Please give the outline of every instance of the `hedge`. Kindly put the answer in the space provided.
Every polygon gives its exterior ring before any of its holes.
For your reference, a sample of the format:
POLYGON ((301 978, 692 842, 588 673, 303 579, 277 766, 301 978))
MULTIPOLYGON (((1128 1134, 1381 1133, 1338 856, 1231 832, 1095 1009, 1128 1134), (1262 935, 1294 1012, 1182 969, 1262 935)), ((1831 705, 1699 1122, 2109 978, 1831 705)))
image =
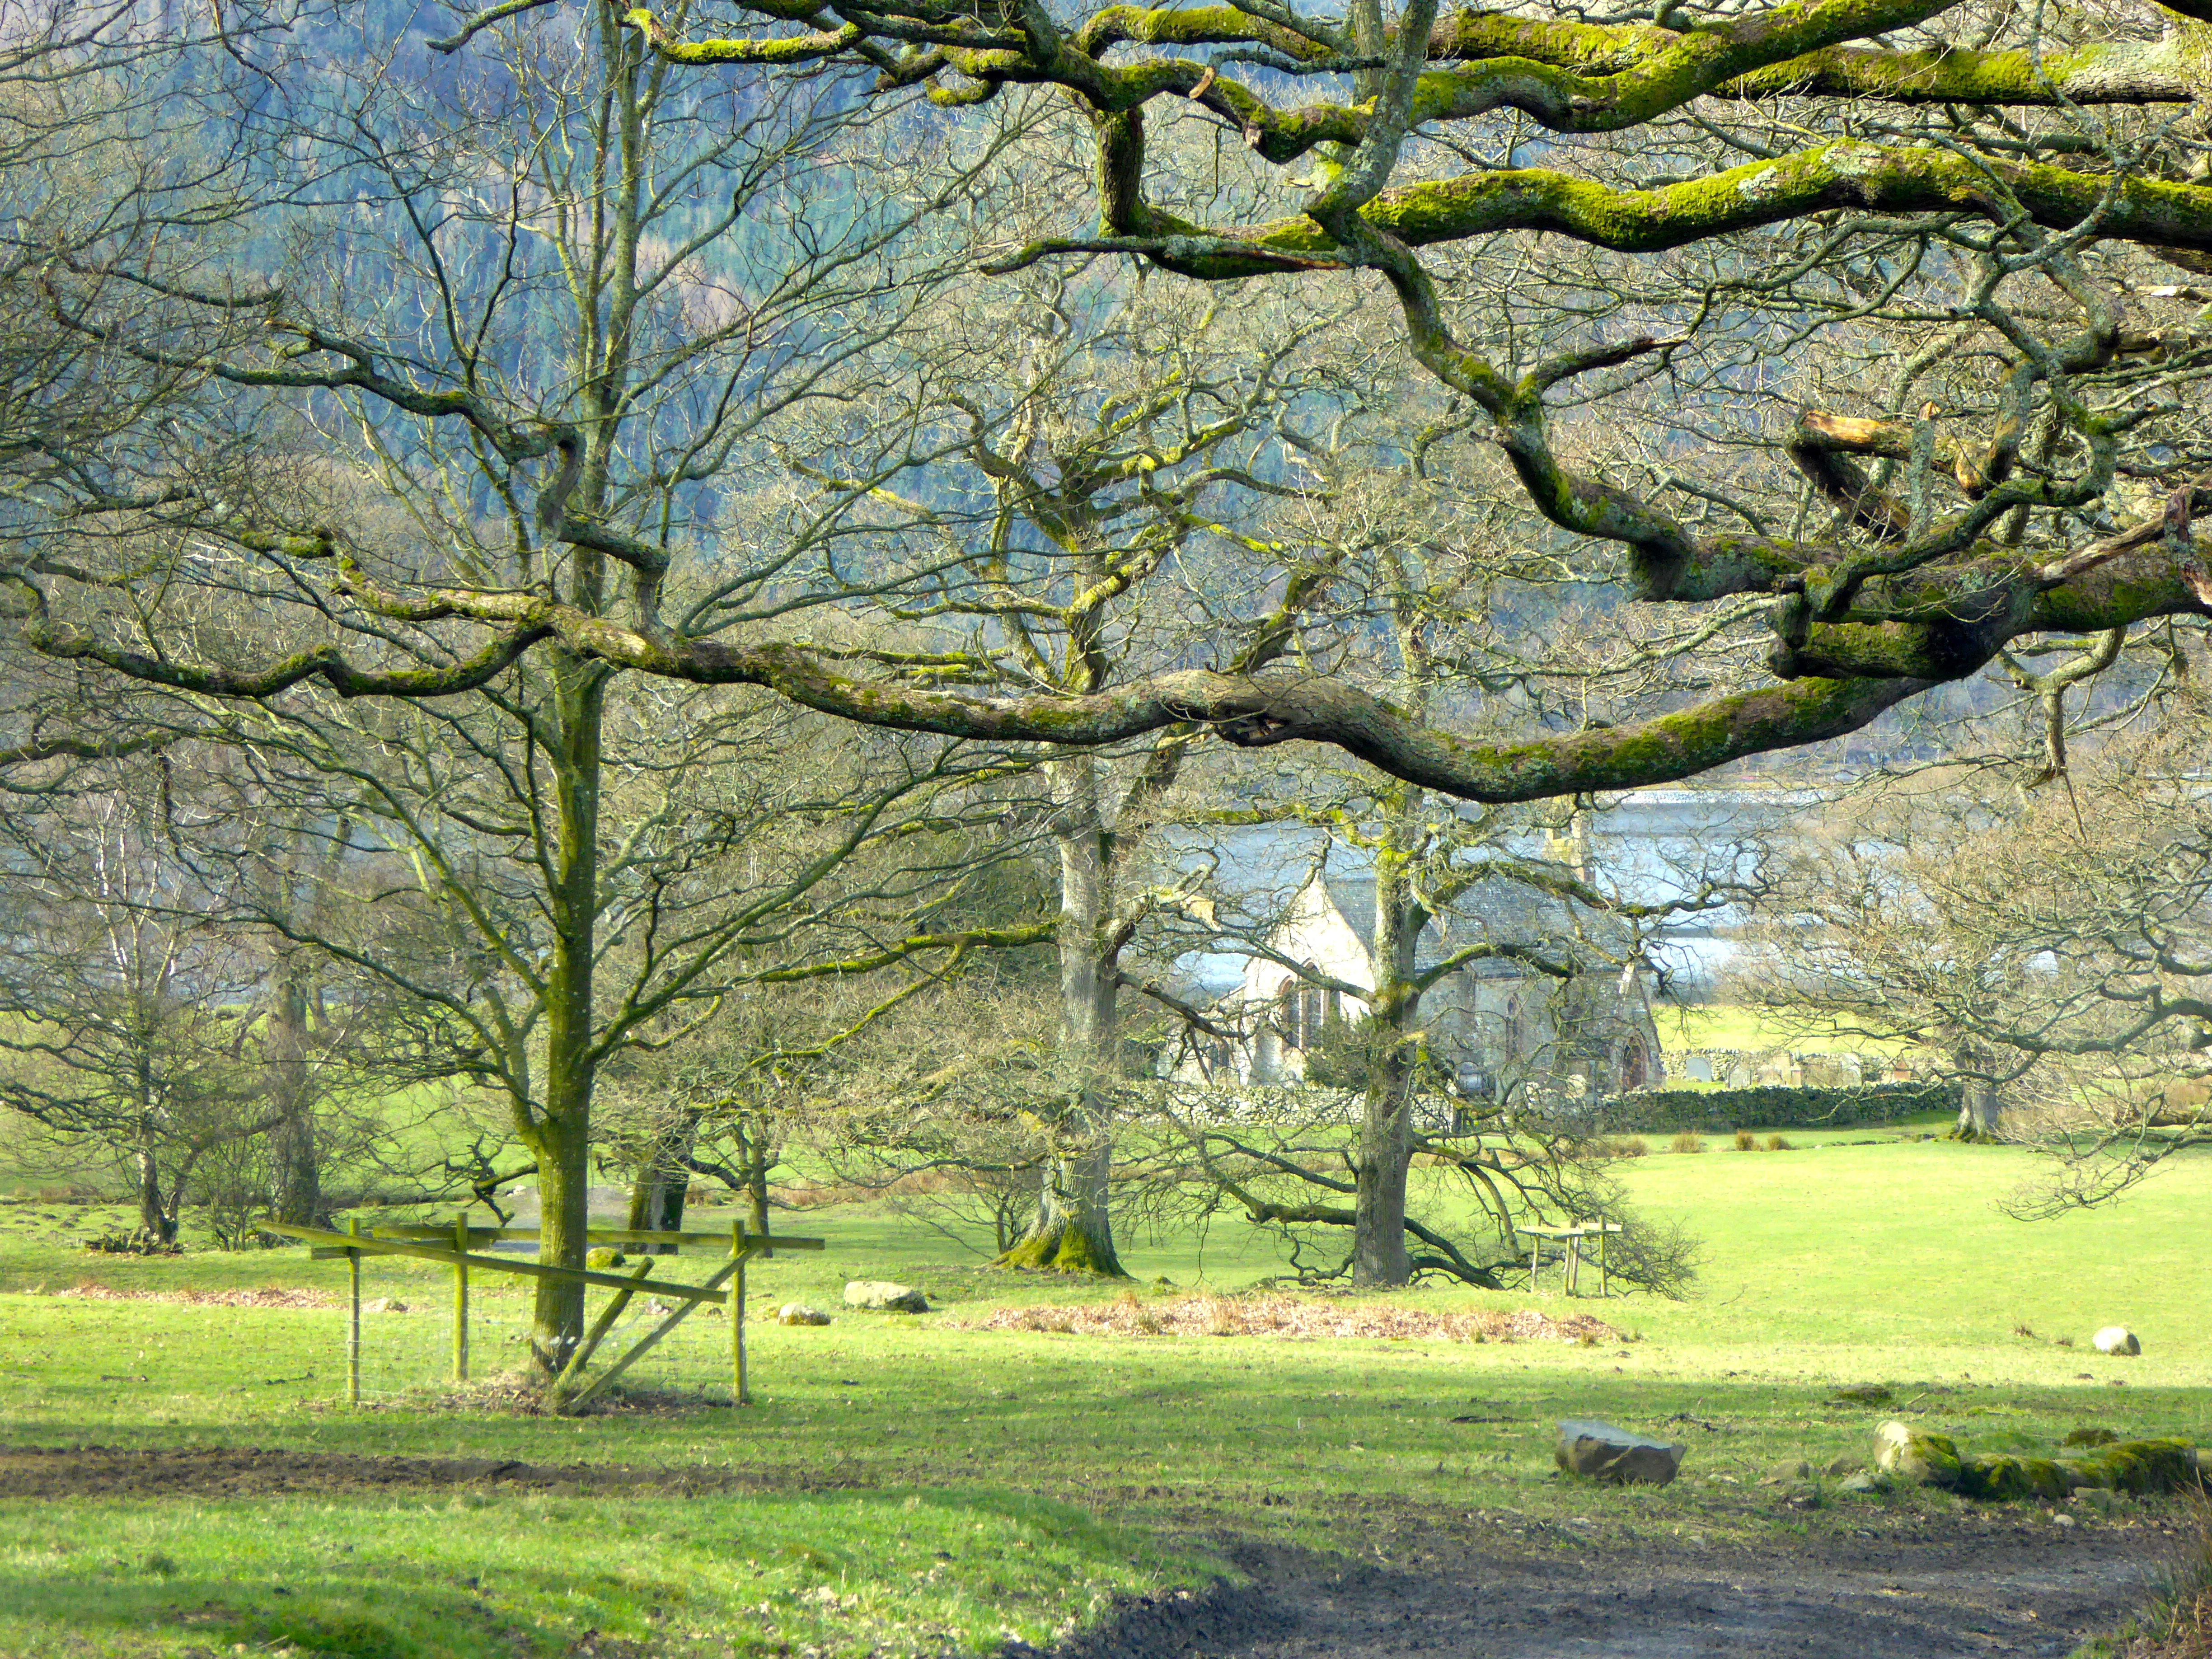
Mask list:
POLYGON ((1963 1085, 1952 1081, 1881 1083, 1855 1087, 1823 1088, 1776 1086, 1711 1091, 1670 1090, 1642 1091, 1609 1098, 1600 1109, 1608 1131, 1732 1131, 1738 1128, 1838 1127, 1890 1122, 1899 1118, 1929 1112, 1956 1113, 1961 1106, 1963 1085))

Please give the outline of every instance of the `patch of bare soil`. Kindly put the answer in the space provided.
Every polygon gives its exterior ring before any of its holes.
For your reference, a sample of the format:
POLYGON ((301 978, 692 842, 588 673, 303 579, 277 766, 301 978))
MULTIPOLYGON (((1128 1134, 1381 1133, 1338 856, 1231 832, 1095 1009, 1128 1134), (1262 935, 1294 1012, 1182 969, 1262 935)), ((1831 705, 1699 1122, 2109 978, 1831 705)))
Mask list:
POLYGON ((85 1445, 77 1448, 0 1449, 0 1498, 257 1497, 489 1486, 582 1496, 605 1492, 686 1494, 719 1491, 838 1490, 862 1484, 827 1471, 806 1478, 767 1477, 726 1468, 631 1468, 604 1464, 540 1465, 516 1461, 368 1456, 248 1448, 208 1448, 152 1450, 85 1445))
POLYGON ((337 1297, 324 1291, 277 1286, 211 1291, 188 1288, 166 1291, 125 1289, 90 1283, 82 1283, 49 1293, 57 1297, 110 1302, 147 1302, 179 1304, 187 1305, 290 1309, 319 1309, 336 1305, 337 1297))
MULTIPOLYGON (((346 1410, 446 1411, 543 1418, 556 1414, 543 1388, 520 1373, 507 1373, 462 1384, 423 1389, 392 1401, 367 1401, 346 1410)), ((570 1416, 658 1416, 693 1413, 704 1409, 728 1408, 732 1402, 726 1391, 617 1385, 587 1402, 580 1412, 571 1411, 570 1416)))
POLYGON ((1561 1340, 1595 1343, 1619 1341, 1619 1332, 1600 1319, 1578 1313, 1554 1318, 1533 1310, 1439 1313, 1363 1301, 1334 1303, 1282 1296, 1225 1297, 1200 1295, 1174 1299, 1139 1300, 1133 1297, 1110 1304, 997 1310, 975 1323, 978 1328, 1054 1332, 1075 1334, 1170 1335, 1252 1335, 1297 1340, 1330 1338, 1419 1339, 1460 1341, 1561 1340))
POLYGON ((1175 1593, 1126 1604, 1106 1623, 1053 1650, 1048 1659, 1391 1659, 1431 1655, 1487 1659, 1742 1659, 1743 1656, 1804 1656, 1810 1659, 1936 1659, 1936 1656, 2065 1656, 2089 1635, 2112 1630, 2151 1596, 2157 1562, 2135 1532, 2069 1533, 2027 1521, 1971 1536, 1917 1540, 1813 1536, 1766 1550, 1706 1552, 1641 1540, 1632 1547, 1582 1546, 1545 1555, 1477 1547, 1382 1566, 1243 1540, 1217 1543, 1251 1581, 1206 1594, 1175 1593))

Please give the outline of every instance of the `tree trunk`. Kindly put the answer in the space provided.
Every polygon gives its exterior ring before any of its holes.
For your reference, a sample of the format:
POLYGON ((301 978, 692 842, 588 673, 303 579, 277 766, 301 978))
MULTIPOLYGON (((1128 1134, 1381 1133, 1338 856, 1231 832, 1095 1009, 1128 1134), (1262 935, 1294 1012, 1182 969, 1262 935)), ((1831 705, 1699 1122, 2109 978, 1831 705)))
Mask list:
POLYGON ((1042 1187, 1036 1218, 1028 1236, 999 1258, 995 1265, 1127 1278, 1117 1257, 1111 1233, 1109 1201, 1112 1146, 1110 1139, 1101 1139, 1091 1146, 1061 1155, 1054 1160, 1042 1187))
POLYGON ((269 1137, 273 1218, 292 1225, 327 1226, 330 1212, 319 1183, 319 1163, 308 1055, 307 990, 295 954, 288 951, 276 964, 267 1021, 265 1075, 270 1107, 283 1115, 269 1137))
POLYGON ((1388 1288, 1407 1284, 1411 1270, 1405 1228, 1410 1147, 1409 1126, 1411 1094, 1403 1063, 1378 1062, 1366 1090, 1356 1169, 1354 1285, 1388 1288))
MULTIPOLYGON (((599 895, 597 863, 605 674, 592 665, 562 655, 556 658, 557 727, 550 742, 558 825, 549 899, 552 948, 544 982, 543 1100, 524 1137, 538 1160, 541 1203, 539 1261, 580 1269, 587 1251, 590 1118, 596 1078, 594 973, 599 895)), ((580 1281, 547 1278, 537 1280, 531 1346, 533 1361, 546 1381, 557 1375, 582 1336, 586 1286, 580 1281)))
POLYGON ((135 1152, 135 1160, 140 1230, 149 1237, 165 1244, 173 1243, 177 1231, 175 1218, 164 1200, 159 1158, 150 1136, 141 1140, 135 1152))
MULTIPOLYGON (((532 1149, 538 1158, 540 1205, 539 1261, 581 1267, 588 1248, 588 1143, 574 1115, 557 1119, 549 1112, 532 1139, 532 1149)), ((548 1278, 536 1280, 531 1345, 531 1359, 542 1382, 556 1376, 582 1336, 584 1289, 582 1283, 548 1278)))
POLYGON ((1999 1140, 2002 1099, 1996 1087, 1984 1079, 1970 1078, 1965 1079, 1961 1109, 1950 1138, 1965 1142, 1992 1142, 1999 1140))
POLYGON ((1057 941, 1060 971, 1059 1055, 1064 1097, 1053 1127, 1054 1158, 1044 1176, 1035 1221, 1027 1237, 998 1258, 995 1265, 1126 1277, 1115 1248, 1110 1220, 1111 1110, 1120 1065, 1116 1000, 1119 949, 1112 933, 1113 849, 1099 807, 1097 763, 1080 755, 1050 766, 1061 815, 1056 826, 1061 874, 1061 908, 1057 941))
MULTIPOLYGON (((1376 853, 1375 930, 1371 950, 1376 982, 1370 1002, 1370 1061, 1355 1171, 1354 1283, 1360 1286, 1392 1287, 1407 1285, 1412 1273, 1405 1227, 1411 1140, 1413 1069, 1411 1045, 1421 995, 1413 982, 1418 937, 1427 918, 1413 895, 1410 872, 1395 849, 1386 847, 1376 853)), ((1422 803, 1419 792, 1407 791, 1395 806, 1395 816, 1418 817, 1422 803)))
MULTIPOLYGON (((632 1186, 628 1224, 631 1230, 681 1231, 690 1175, 688 1165, 696 1137, 698 1113, 687 1111, 652 1135, 632 1186)), ((673 1243, 639 1247, 639 1254, 676 1255, 679 1247, 673 1243)))

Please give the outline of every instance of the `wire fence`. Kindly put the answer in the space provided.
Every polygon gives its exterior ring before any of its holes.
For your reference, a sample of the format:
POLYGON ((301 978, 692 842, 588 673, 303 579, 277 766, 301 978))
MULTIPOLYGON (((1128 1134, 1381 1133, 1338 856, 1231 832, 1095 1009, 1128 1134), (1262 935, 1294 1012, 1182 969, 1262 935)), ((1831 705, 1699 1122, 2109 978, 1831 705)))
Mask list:
MULTIPOLYGON (((465 1364, 455 1352, 453 1288, 398 1257, 363 1253, 358 1400, 364 1405, 436 1409, 531 1403, 541 1395, 530 1352, 535 1287, 526 1281, 479 1287, 484 1274, 472 1273, 465 1320, 465 1364)), ((613 1407, 658 1404, 729 1405, 735 1393, 726 1311, 712 1304, 697 1310, 627 1367, 613 1387, 613 1407)), ((606 1329, 585 1379, 603 1371, 681 1304, 652 1295, 636 1295, 606 1329)), ((697 1283, 716 1263, 657 1257, 653 1275, 697 1283)), ((584 1317, 589 1330, 620 1292, 587 1285, 584 1317)), ((335 1345, 346 1342, 350 1313, 342 1305, 331 1335, 335 1345)))
MULTIPOLYGON (((534 1230, 404 1225, 339 1233, 271 1226, 309 1243, 319 1255, 349 1259, 349 1288, 342 1315, 346 1399, 360 1405, 426 1408, 511 1406, 529 1409, 629 1409, 743 1403, 747 1394, 744 1334, 745 1265, 769 1241, 738 1230, 730 1235, 592 1232, 594 1244, 607 1237, 691 1245, 693 1255, 624 1256, 618 1249, 598 1249, 586 1270, 538 1263, 534 1230), (550 1390, 532 1345, 536 1286, 548 1277, 583 1281, 583 1334, 550 1390)), ((776 1249, 821 1249, 822 1240, 777 1237, 776 1249)))

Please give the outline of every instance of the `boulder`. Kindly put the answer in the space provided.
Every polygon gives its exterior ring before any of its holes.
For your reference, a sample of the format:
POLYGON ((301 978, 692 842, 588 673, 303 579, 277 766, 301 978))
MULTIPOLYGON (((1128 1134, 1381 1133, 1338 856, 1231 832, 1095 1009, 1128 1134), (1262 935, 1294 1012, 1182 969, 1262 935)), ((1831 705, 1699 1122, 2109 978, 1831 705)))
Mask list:
POLYGON ((1848 1387, 1837 1390, 1832 1398, 1833 1402, 1875 1407, 1890 1404, 1893 1398, 1892 1389, 1878 1383, 1848 1387))
POLYGON ((2068 1467, 2075 1486, 2142 1493, 2197 1490, 2202 1482, 2198 1449, 2184 1440, 2158 1439, 2113 1443, 2088 1452, 2068 1467))
POLYGON ((620 1249, 608 1246, 594 1247, 587 1251, 584 1263, 588 1269, 603 1271, 625 1265, 627 1258, 620 1249))
POLYGON ((2119 1356, 2136 1356, 2142 1352, 2141 1344, 2136 1335, 2126 1327, 2115 1325, 2101 1328, 2092 1336, 2093 1346, 2101 1353, 2119 1356))
POLYGON ((827 1312, 798 1303, 783 1304, 778 1312, 776 1323, 786 1326, 826 1327, 833 1322, 832 1316, 827 1312))
POLYGON ((1914 1484, 1954 1487, 1960 1480, 1960 1462, 1954 1442, 1947 1436, 1917 1430, 1901 1421, 1893 1419, 1883 1423, 1876 1431, 1875 1450, 1876 1467, 1882 1473, 1914 1484))
POLYGON ((2150 1440, 2102 1445, 2069 1462, 1991 1451, 1961 1457, 1952 1438, 1892 1420, 1882 1425, 1876 1436, 1876 1462, 1882 1473, 1905 1481, 1947 1488, 1970 1498, 2001 1501, 2028 1498, 2060 1499, 2083 1487, 2151 1493, 2196 1488, 2200 1480, 2198 1451, 2184 1440, 2150 1440))
POLYGON ((923 1293, 915 1288, 890 1281, 850 1281, 844 1287, 843 1300, 846 1306, 862 1309, 919 1314, 931 1310, 923 1293))
POLYGON ((1957 1489, 1965 1496, 1994 1501, 2008 1501, 2034 1498, 2054 1501, 2064 1498, 2081 1480, 2076 1469, 2051 1459, 2017 1456, 2003 1453, 1980 1453, 1961 1458, 1957 1489))
POLYGON ((1561 1470, 1613 1483, 1667 1485, 1675 1478, 1686 1448, 1628 1432, 1605 1422, 1571 1419, 1560 1423, 1555 1457, 1561 1470))

